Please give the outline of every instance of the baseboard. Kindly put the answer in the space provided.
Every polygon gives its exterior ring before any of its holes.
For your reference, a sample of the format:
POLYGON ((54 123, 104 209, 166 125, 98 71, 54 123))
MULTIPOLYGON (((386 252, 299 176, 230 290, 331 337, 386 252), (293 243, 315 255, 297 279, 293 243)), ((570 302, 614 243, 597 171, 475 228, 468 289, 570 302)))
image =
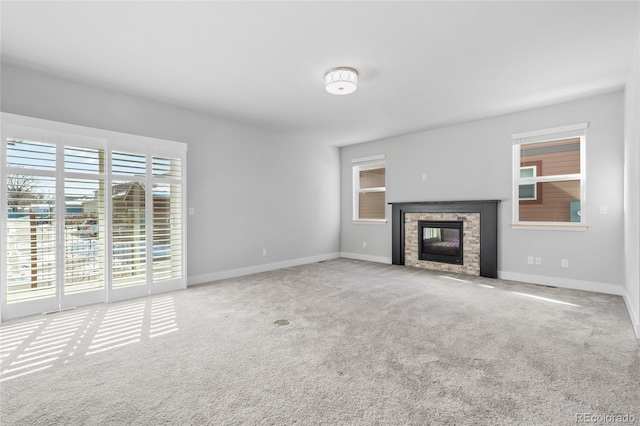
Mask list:
POLYGON ((553 286, 578 290, 588 291, 622 296, 631 320, 635 336, 640 340, 640 326, 638 313, 636 312, 624 287, 611 284, 553 277, 498 271, 498 279, 553 286))
POLYGON ((640 339, 640 316, 639 316, 630 300, 628 293, 627 294, 626 289, 622 295, 624 300, 627 310, 629 314, 634 331, 637 338, 640 339))
POLYGON ((215 281, 263 272, 296 266, 334 259, 341 257, 339 252, 327 254, 278 262, 270 263, 235 269, 188 277, 187 284, 189 286, 215 281))
POLYGON ((341 252, 340 257, 352 259, 368 261, 380 263, 391 264, 392 260, 390 257, 374 256, 355 253, 341 252))
POLYGON ((498 279, 537 284, 587 291, 623 296, 624 290, 623 286, 606 283, 594 282, 555 277, 516 273, 504 271, 498 271, 498 279))

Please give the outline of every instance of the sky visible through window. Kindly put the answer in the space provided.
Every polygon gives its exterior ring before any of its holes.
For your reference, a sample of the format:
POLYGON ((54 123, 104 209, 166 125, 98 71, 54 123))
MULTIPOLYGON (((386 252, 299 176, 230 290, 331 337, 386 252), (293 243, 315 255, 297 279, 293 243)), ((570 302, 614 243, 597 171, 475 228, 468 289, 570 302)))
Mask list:
MULTIPOLYGON (((9 138, 7 142, 7 167, 24 170, 20 175, 30 176, 30 170, 55 171, 56 167, 56 145, 42 142, 9 138)), ((72 147, 64 147, 64 164, 65 172, 71 173, 94 174, 101 174, 105 172, 105 153, 103 149, 72 147)), ((142 154, 137 154, 116 151, 112 152, 112 173, 120 175, 141 177, 146 175, 146 156, 142 154)), ((77 198, 94 198, 99 186, 99 180, 77 179, 72 181, 68 180, 65 185, 65 195, 77 198)), ((153 157, 153 177, 180 177, 179 172, 172 168, 171 158, 153 157)), ((51 180, 41 180, 35 189, 38 193, 53 195, 55 191, 55 182, 51 180)), ((154 188, 154 192, 166 192, 166 187, 154 188)))

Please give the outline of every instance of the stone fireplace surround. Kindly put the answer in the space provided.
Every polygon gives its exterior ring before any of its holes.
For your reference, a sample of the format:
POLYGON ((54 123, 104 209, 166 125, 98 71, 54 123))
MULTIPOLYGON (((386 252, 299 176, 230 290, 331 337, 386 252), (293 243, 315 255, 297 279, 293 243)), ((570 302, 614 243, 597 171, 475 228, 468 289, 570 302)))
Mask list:
POLYGON ((391 202, 392 208, 392 263, 398 265, 407 265, 452 272, 456 272, 493 278, 497 278, 497 207, 500 200, 478 200, 480 201, 391 202), (419 260, 413 253, 417 251, 417 220, 463 220, 465 224, 464 237, 465 241, 464 265, 459 265, 438 264, 419 260), (471 250, 467 252, 467 241, 472 242, 471 250), (412 244, 416 247, 406 247, 412 244))
POLYGON ((480 229, 480 213, 406 213, 404 221, 405 265, 435 270, 473 275, 479 275, 480 271, 480 237, 479 233, 480 229), (463 243, 462 264, 455 264, 433 261, 421 260, 419 257, 419 221, 432 221, 436 222, 445 221, 459 221, 463 222, 463 233, 462 237, 463 243))

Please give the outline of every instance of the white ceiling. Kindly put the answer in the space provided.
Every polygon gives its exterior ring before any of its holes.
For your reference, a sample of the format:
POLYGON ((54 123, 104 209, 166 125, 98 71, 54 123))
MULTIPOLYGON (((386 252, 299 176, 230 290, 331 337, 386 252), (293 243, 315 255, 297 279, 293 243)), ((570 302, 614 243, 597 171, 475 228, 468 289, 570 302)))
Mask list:
POLYGON ((378 139, 522 110, 623 88, 640 28, 638 2, 479 1, 295 2, 185 2, 114 2, 110 1, 26 2, 2 1, 2 60, 9 63, 279 131, 309 141, 342 145, 378 139), (359 70, 359 89, 350 96, 334 96, 324 92, 324 72, 335 66, 350 66, 359 70))

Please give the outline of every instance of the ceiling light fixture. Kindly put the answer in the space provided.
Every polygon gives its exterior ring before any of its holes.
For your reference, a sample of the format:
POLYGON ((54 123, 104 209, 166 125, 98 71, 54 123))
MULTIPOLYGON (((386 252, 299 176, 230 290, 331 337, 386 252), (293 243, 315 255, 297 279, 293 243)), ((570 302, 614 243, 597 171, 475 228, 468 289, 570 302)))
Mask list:
POLYGON ((325 75, 325 83, 327 92, 337 95, 344 95, 352 93, 357 89, 358 72, 354 69, 349 67, 338 67, 329 70, 325 75))

